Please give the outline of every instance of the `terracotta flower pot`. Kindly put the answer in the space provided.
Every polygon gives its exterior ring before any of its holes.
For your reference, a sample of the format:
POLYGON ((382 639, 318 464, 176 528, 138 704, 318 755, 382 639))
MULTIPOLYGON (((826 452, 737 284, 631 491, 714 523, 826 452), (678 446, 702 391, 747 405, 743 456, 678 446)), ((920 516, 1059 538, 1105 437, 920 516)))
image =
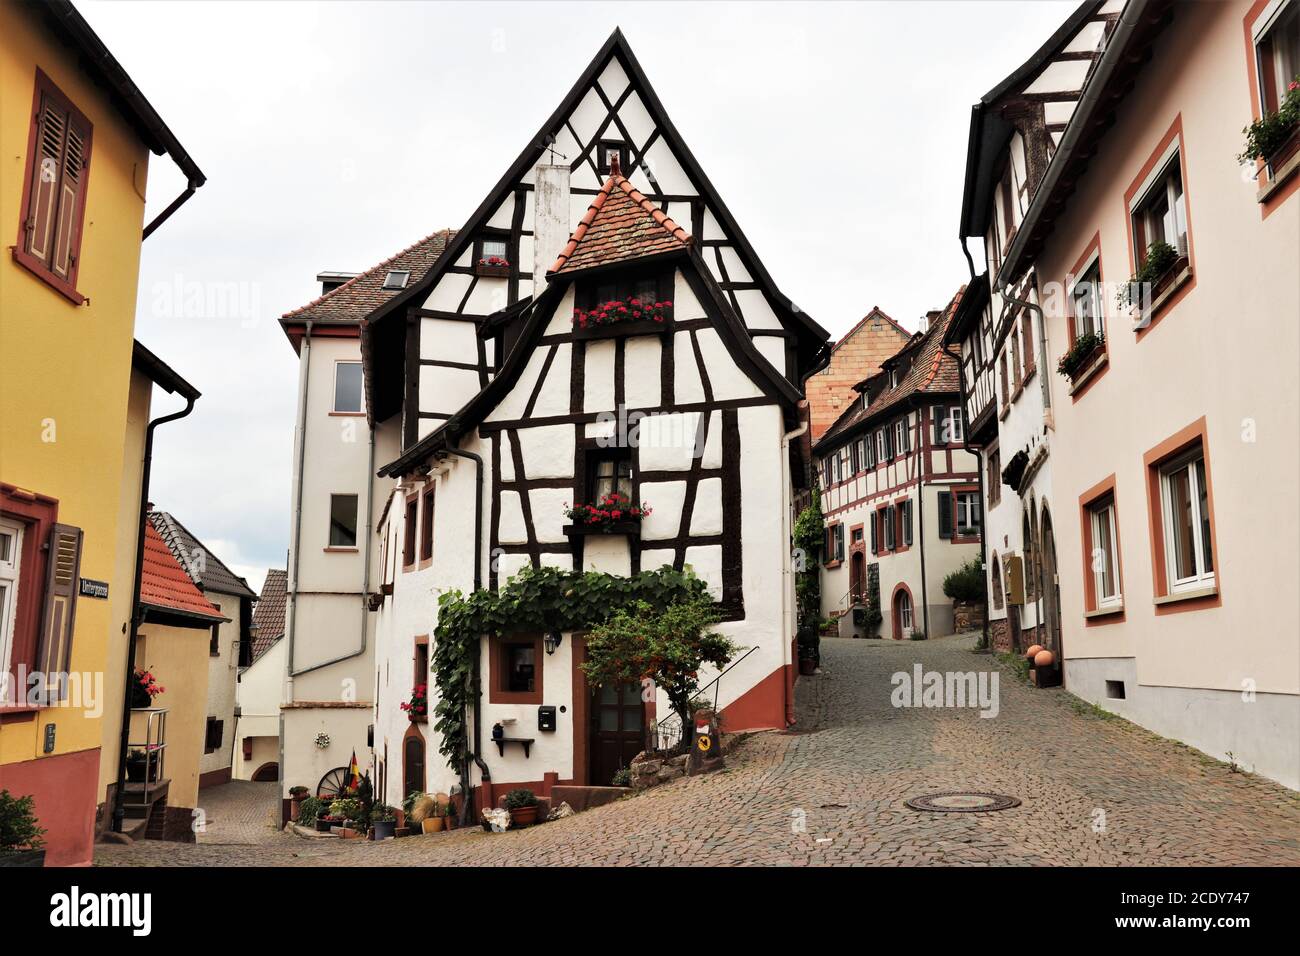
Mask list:
POLYGON ((444 830, 444 819, 440 817, 425 818, 421 824, 422 832, 426 834, 438 832, 444 830))
POLYGON ((522 807, 510 810, 512 828, 523 828, 536 824, 537 818, 538 806, 534 806, 522 807))

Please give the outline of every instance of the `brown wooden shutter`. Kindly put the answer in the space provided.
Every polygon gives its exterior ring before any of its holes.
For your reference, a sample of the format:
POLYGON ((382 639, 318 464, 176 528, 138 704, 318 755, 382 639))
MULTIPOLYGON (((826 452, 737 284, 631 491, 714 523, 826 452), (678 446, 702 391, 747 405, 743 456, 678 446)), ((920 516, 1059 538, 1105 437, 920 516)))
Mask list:
POLYGON ((37 126, 36 156, 32 168, 31 196, 28 219, 25 224, 27 232, 26 251, 49 268, 53 259, 54 242, 59 200, 61 174, 68 124, 68 114, 54 105, 48 96, 43 96, 38 114, 33 118, 37 126))
POLYGON ((51 268, 56 275, 71 282, 75 280, 81 225, 82 194, 89 157, 89 132, 74 118, 68 118, 59 189, 58 214, 51 268))
POLYGON ((69 672, 79 578, 79 567, 83 536, 80 528, 56 523, 51 529, 48 541, 48 559, 42 623, 37 658, 37 669, 45 674, 51 700, 61 700, 66 692, 66 681, 54 675, 63 675, 69 672))

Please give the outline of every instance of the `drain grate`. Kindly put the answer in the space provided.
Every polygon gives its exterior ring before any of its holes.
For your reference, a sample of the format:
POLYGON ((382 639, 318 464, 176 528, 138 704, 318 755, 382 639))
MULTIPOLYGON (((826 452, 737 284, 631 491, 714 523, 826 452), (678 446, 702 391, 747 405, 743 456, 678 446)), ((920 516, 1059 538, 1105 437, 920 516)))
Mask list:
POLYGON ((905 801, 905 805, 916 810, 936 812, 985 812, 998 811, 1019 806, 1022 801, 1013 797, 991 793, 971 792, 943 792, 911 798, 905 801))

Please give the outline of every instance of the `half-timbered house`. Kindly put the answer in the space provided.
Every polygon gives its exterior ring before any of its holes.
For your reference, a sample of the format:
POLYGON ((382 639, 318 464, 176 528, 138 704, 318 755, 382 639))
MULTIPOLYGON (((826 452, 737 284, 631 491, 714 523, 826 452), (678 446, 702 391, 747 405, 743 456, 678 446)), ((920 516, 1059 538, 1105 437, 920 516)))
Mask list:
POLYGON ((838 418, 813 448, 827 533, 822 556, 822 614, 840 620, 842 635, 874 636, 850 611, 879 607, 881 634, 895 638, 952 633, 953 607, 942 591, 943 578, 980 552, 982 516, 976 457, 966 448, 956 357, 943 349, 945 331, 962 297, 960 293, 949 306, 893 356, 885 360, 880 371, 856 385, 860 398, 838 418))
MULTIPOLYGON (((718 627, 747 650, 712 689, 727 730, 785 726, 792 716, 793 581, 788 557, 792 490, 804 482, 804 467, 791 445, 808 427, 801 417, 802 380, 825 362, 827 333, 779 290, 668 117, 621 33, 615 32, 432 267, 369 312, 360 326, 367 413, 377 449, 392 449, 376 461, 374 755, 377 791, 395 805, 410 790, 447 790, 462 782, 439 755, 432 725, 399 708, 417 686, 433 684, 428 671, 440 593, 499 587, 525 566, 591 569, 622 575, 661 567, 690 568, 705 581, 726 618, 718 627), (616 492, 648 507, 639 523, 592 535, 566 512, 616 492), (652 319, 583 328, 575 315, 631 300, 654 305, 652 319)), ((666 700, 641 701, 640 689, 589 688, 582 673, 583 641, 579 633, 548 640, 542 634, 484 639, 469 784, 486 804, 506 785, 603 784, 644 745, 649 721, 668 712, 666 700), (555 708, 554 729, 539 719, 539 707, 555 708), (506 737, 494 746, 487 730, 497 723, 506 737)))
POLYGON ((1047 364, 1048 344, 1037 283, 1028 274, 1006 289, 1001 265, 1055 154, 1096 61, 1118 19, 1123 0, 1088 0, 1020 67, 990 91, 972 108, 960 236, 980 240, 984 270, 973 278, 948 334, 951 347, 960 349, 969 440, 980 455, 987 520, 984 561, 988 581, 988 628, 991 641, 999 649, 1024 648, 1037 642, 1059 654, 1061 626, 1057 586, 1057 550, 1053 525, 1051 452, 1054 402, 1066 398, 1047 364))

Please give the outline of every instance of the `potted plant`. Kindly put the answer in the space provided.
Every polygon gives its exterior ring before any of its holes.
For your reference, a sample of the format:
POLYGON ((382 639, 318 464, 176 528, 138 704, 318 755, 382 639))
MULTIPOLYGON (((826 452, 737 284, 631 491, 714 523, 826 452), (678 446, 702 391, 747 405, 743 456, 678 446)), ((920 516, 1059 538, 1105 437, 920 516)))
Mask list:
POLYGON ((294 817, 295 821, 303 827, 316 828, 321 813, 325 808, 324 801, 317 797, 307 796, 298 803, 294 817))
POLYGON ((604 495, 596 505, 584 504, 565 505, 565 514, 573 523, 572 532, 583 533, 594 531, 613 533, 637 529, 643 518, 651 514, 653 509, 641 503, 634 503, 626 496, 618 492, 611 492, 604 495))
POLYGON ((379 803, 375 805, 371 812, 370 821, 374 830, 374 840, 378 841, 394 837, 397 817, 394 808, 386 804, 379 803))
POLYGON ((1163 289, 1171 278, 1175 267, 1181 260, 1178 250, 1168 243, 1158 240, 1149 245, 1142 265, 1127 283, 1123 284, 1117 294, 1117 303, 1121 309, 1125 310, 1135 326, 1144 316, 1145 310, 1163 289))
POLYGON ((362 802, 354 797, 345 797, 334 800, 330 805, 330 814, 336 821, 340 821, 343 826, 351 826, 361 821, 364 816, 364 810, 362 802))
POLYGON ((146 709, 152 707, 154 698, 165 691, 164 687, 159 684, 151 671, 137 666, 134 670, 134 679, 131 686, 131 709, 146 709))
POLYGON ((1094 357, 1105 347, 1105 334, 1088 332, 1076 337, 1069 350, 1058 362, 1058 372, 1073 381, 1091 364, 1094 357))
POLYGON ((477 262, 476 273, 480 276, 508 277, 510 269, 510 262, 505 257, 493 255, 480 258, 477 262))
POLYGON ((38 825, 34 809, 34 798, 30 796, 14 797, 6 790, 0 790, 0 867, 43 867, 45 859, 43 834, 47 831, 38 825))
POLYGON ((648 301, 635 296, 600 303, 589 309, 575 309, 573 315, 573 327, 578 337, 585 338, 602 337, 609 334, 623 334, 654 333, 662 331, 671 324, 673 303, 669 301, 648 301))
MULTIPOLYGON (((128 753, 126 764, 127 781, 133 783, 150 782, 156 782, 158 766, 156 757, 150 760, 150 755, 146 750, 132 749, 128 753)), ((155 750, 156 745, 149 745, 149 751, 155 750)))
POLYGON ((500 741, 504 739, 504 727, 499 721, 493 725, 491 732, 491 736, 494 741, 500 741))
POLYGON ((291 803, 291 818, 298 819, 300 812, 302 802, 311 795, 307 787, 300 786, 294 786, 289 789, 289 795, 291 803))
POLYGON ((343 821, 336 820, 333 816, 328 813, 323 815, 318 815, 315 821, 315 828, 317 832, 329 833, 335 825, 341 825, 343 821))
POLYGON ((1246 139, 1245 150, 1236 158, 1243 163, 1265 161, 1269 168, 1271 176, 1276 176, 1279 169, 1295 152, 1300 145, 1300 75, 1289 83, 1278 110, 1267 112, 1243 129, 1246 139))
POLYGON ((504 798, 504 807, 510 814, 512 828, 523 828, 532 825, 537 821, 538 803, 536 795, 530 790, 525 788, 517 788, 507 792, 504 798))
POLYGON ((408 714, 409 719, 413 722, 420 722, 427 719, 428 709, 428 702, 427 683, 421 682, 412 690, 410 700, 399 703, 400 708, 408 714))

